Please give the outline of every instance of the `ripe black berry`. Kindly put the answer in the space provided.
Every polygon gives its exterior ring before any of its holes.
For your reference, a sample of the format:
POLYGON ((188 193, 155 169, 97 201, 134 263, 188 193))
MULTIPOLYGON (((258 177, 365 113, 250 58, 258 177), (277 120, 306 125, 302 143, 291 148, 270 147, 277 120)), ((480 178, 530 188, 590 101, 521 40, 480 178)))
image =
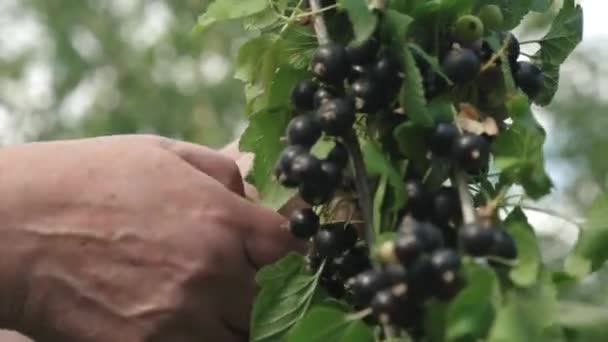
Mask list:
POLYGON ((302 113, 314 110, 314 98, 315 94, 319 88, 318 84, 311 80, 305 80, 298 82, 292 91, 291 96, 291 102, 294 109, 298 112, 302 113))
POLYGON ((474 134, 466 133, 458 138, 453 150, 454 155, 454 159, 461 168, 472 174, 477 174, 488 166, 490 151, 489 143, 483 137, 474 134))
POLYGON ((343 168, 347 166, 349 160, 349 156, 348 151, 345 146, 345 145, 337 141, 335 145, 329 153, 327 157, 327 161, 331 162, 343 168))
POLYGON ((405 190, 407 195, 408 201, 407 207, 408 211, 415 219, 422 220, 427 219, 431 211, 430 210, 430 201, 428 194, 421 181, 412 179, 413 180, 408 180, 405 184, 405 190))
MULTIPOLYGON (((492 48, 488 42, 482 39, 478 39, 469 46, 468 47, 475 52, 475 54, 479 57, 482 62, 487 62, 492 56, 494 52, 492 48)), ((498 66, 499 65, 501 61, 499 58, 496 62, 498 66)))
POLYGON ((459 292, 462 288, 463 282, 461 278, 457 272, 446 272, 437 280, 436 280, 434 293, 437 298, 441 300, 450 300, 454 298, 459 292))
POLYGON ((354 81, 351 87, 353 96, 354 95, 356 107, 359 112, 372 114, 378 112, 384 104, 383 97, 385 95, 383 92, 382 86, 374 81, 373 77, 364 77, 354 81))
POLYGON ((457 20, 454 27, 454 32, 455 36, 459 42, 466 43, 470 43, 476 40, 481 38, 484 32, 484 26, 482 21, 478 17, 471 15, 464 15, 457 20))
POLYGON ((397 238, 395 242, 394 249, 396 255, 401 264, 407 267, 416 261, 420 255, 424 252, 424 247, 422 241, 414 235, 410 234, 406 235, 403 235, 397 238))
POLYGON ((401 82, 400 71, 401 73, 401 64, 396 56, 389 52, 385 51, 380 57, 374 64, 371 71, 373 76, 378 82, 386 87, 385 90, 389 91, 393 91, 400 86, 401 82))
POLYGON ((352 293, 353 301, 354 305, 361 308, 369 306, 375 294, 379 291, 388 286, 388 283, 384 273, 379 270, 372 269, 368 271, 361 273, 347 283, 352 293))
POLYGON ((353 248, 346 251, 341 255, 331 260, 331 268, 337 271, 340 276, 344 279, 349 279, 355 276, 360 273, 365 271, 371 268, 371 263, 367 254, 361 253, 361 250, 353 248))
POLYGON ((461 48, 459 49, 452 49, 443 60, 442 66, 445 73, 455 84, 465 84, 475 79, 481 68, 481 62, 479 58, 472 50, 465 48, 461 48))
POLYGON ((317 109, 327 101, 336 97, 336 92, 330 89, 323 87, 321 87, 315 92, 313 100, 314 109, 317 109))
POLYGON ((295 211, 291 214, 289 224, 289 228, 292 234, 296 237, 300 239, 308 239, 314 236, 317 232, 319 228, 319 218, 314 211, 310 208, 303 208, 295 211))
POLYGON ((310 183, 306 182, 301 184, 299 188, 299 192, 301 199, 310 205, 315 206, 323 204, 329 201, 334 193, 335 189, 319 183, 310 183))
POLYGON ((493 229, 475 223, 464 226, 459 233, 459 237, 462 249, 467 254, 476 257, 484 257, 488 255, 492 249, 494 241, 494 234, 493 229))
MULTIPOLYGON (((383 270, 387 281, 388 286, 393 286, 399 284, 406 284, 408 280, 408 274, 405 268, 401 265, 396 264, 387 265, 383 270)), ((404 295, 406 294, 401 294, 404 295)))
POLYGON ((381 323, 386 324, 390 323, 393 316, 398 309, 400 302, 398 298, 396 298, 390 290, 382 290, 375 295, 372 301, 371 306, 374 315, 381 323))
POLYGON ((316 143, 321 136, 322 132, 321 126, 314 116, 308 115, 301 115, 292 119, 287 128, 287 140, 290 145, 299 145, 307 147, 310 147, 316 143))
POLYGON ((333 258, 338 256, 345 250, 343 241, 342 236, 338 230, 334 229, 321 228, 314 237, 314 247, 318 254, 323 257, 329 259, 333 258))
POLYGON ((501 46, 508 39, 507 57, 512 68, 517 67, 517 61, 520 55, 520 44, 516 37, 510 32, 501 32, 499 35, 501 46))
POLYGON ((435 280, 434 275, 434 270, 428 257, 421 257, 408 268, 410 291, 411 296, 420 300, 421 302, 433 295, 434 290, 433 281, 435 280))
POLYGON ((309 153, 304 153, 295 157, 292 162, 290 168, 289 177, 299 183, 306 182, 312 183, 318 181, 321 176, 321 162, 316 157, 309 153))
POLYGON ((436 127, 430 138, 429 145, 431 151, 435 156, 440 157, 448 157, 451 153, 453 148, 460 133, 458 129, 454 124, 448 123, 439 123, 436 127))
POLYGON ((431 256, 431 264, 436 274, 441 277, 443 276, 445 272, 457 272, 461 265, 461 261, 460 257, 457 252, 451 249, 442 249, 434 252, 431 256))
POLYGON ((331 99, 325 102, 319 109, 318 116, 324 131, 329 135, 334 136, 343 136, 353 126, 355 119, 355 114, 354 101, 349 98, 338 98, 334 99, 331 99))
POLYGON ((358 232, 356 227, 352 224, 346 224, 342 229, 341 233, 344 246, 345 249, 349 249, 354 248, 354 247, 358 240, 358 232))
POLYGON ((374 37, 372 37, 360 44, 353 44, 349 45, 346 49, 351 63, 357 65, 364 65, 368 64, 372 62, 376 56, 380 47, 380 43, 378 39, 374 37))
POLYGON ((322 179, 321 182, 326 185, 330 187, 335 188, 341 183, 342 179, 343 170, 340 166, 335 163, 328 161, 321 161, 321 175, 322 179))
POLYGON ((492 230, 492 238, 493 240, 491 249, 488 254, 494 256, 501 258, 511 260, 517 258, 517 247, 515 242, 511 235, 501 228, 497 228, 492 230))
POLYGON ((540 92, 543 86, 544 80, 544 76, 540 68, 539 68, 533 64, 526 62, 519 62, 518 65, 517 71, 515 75, 515 79, 518 86, 530 99, 534 99, 540 92))
POLYGON ((341 84, 346 78, 351 68, 351 65, 345 48, 338 44, 331 43, 320 47, 319 46, 312 59, 312 70, 317 77, 325 82, 333 84, 341 84))
POLYGON ((292 178, 291 169, 294 159, 300 155, 304 155, 308 153, 307 149, 302 146, 292 145, 285 148, 279 157, 278 161, 275 167, 274 173, 276 178, 283 186, 290 187, 294 187, 298 186, 299 182, 292 178))
POLYGON ((455 188, 447 187, 443 187, 438 190, 435 193, 432 200, 432 207, 433 213, 432 217, 433 221, 439 224, 444 224, 455 223, 461 218, 461 210, 459 197, 455 188))
POLYGON ((321 277, 320 281, 320 285, 325 289, 330 296, 334 298, 339 299, 343 297, 345 293, 344 282, 342 278, 338 274, 334 274, 327 277, 321 277))
POLYGON ((440 230, 434 225, 428 222, 424 222, 414 221, 412 224, 402 227, 402 231, 401 233, 405 236, 410 235, 415 237, 419 242, 424 252, 431 252, 439 248, 443 247, 444 241, 443 236, 440 230))

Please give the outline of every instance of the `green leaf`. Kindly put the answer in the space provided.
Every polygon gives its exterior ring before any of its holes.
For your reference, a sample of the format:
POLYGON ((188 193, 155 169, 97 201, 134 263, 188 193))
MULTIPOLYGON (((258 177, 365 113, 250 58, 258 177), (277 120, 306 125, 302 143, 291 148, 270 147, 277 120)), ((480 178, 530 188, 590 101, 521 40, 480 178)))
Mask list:
POLYGON ((543 89, 539 98, 535 101, 541 105, 546 105, 550 103, 557 90, 557 85, 559 78, 559 66, 563 63, 582 40, 583 34, 583 11, 581 5, 576 5, 574 0, 565 0, 563 6, 557 16, 552 23, 550 30, 540 41, 540 50, 533 56, 540 61, 540 65, 543 71, 548 77, 545 81, 543 89))
POLYGON ((388 177, 386 174, 380 176, 380 179, 374 195, 373 206, 373 224, 374 230, 377 236, 382 230, 382 223, 383 214, 382 210, 384 205, 384 202, 386 195, 388 183, 388 177))
POLYGON ((393 47, 398 48, 402 48, 404 40, 406 40, 409 28, 413 21, 413 18, 407 15, 398 12, 394 10, 389 9, 384 12, 384 18, 382 22, 383 26, 384 34, 393 47))
POLYGON ((436 57, 430 55, 424 51, 421 47, 414 43, 409 43, 408 45, 410 49, 414 50, 420 56, 430 65, 432 70, 437 74, 443 78, 448 84, 448 85, 452 85, 452 83, 448 76, 443 72, 443 68, 440 65, 436 57))
POLYGON ((564 329, 569 341, 570 342, 604 341, 608 340, 608 309, 604 306, 599 306, 586 303, 574 302, 567 301, 559 303, 559 322, 564 329))
POLYGON ((256 280, 261 289, 256 300, 253 310, 250 331, 250 342, 273 342, 283 340, 294 325, 303 318, 309 307, 316 290, 319 274, 311 275, 306 271, 306 265, 303 255, 291 254, 272 265, 263 268, 257 275, 256 280))
POLYGON ((549 273, 543 275, 534 288, 526 289, 512 289, 507 292, 505 296, 505 302, 500 308, 486 342, 545 342, 542 337, 545 330, 556 323, 558 310, 556 295, 556 291, 551 281, 549 273))
POLYGON ((396 211, 403 207, 406 200, 405 195, 405 191, 401 175, 384 153, 372 140, 366 140, 362 145, 362 152, 367 170, 370 175, 376 175, 380 176, 385 175, 388 177, 388 182, 391 187, 391 191, 393 195, 393 204, 392 209, 396 211))
POLYGON ((220 21, 243 18, 262 12, 267 8, 269 2, 266 0, 249 0, 245 1, 239 0, 216 0, 208 6, 206 12, 199 17, 195 30, 202 32, 216 22, 220 21))
POLYGON ((503 25, 505 30, 510 30, 518 26, 521 22, 525 15, 529 13, 533 2, 540 0, 519 0, 515 1, 511 0, 489 0, 491 1, 479 2, 485 4, 494 4, 498 5, 501 9, 503 13, 504 19, 504 23, 503 25))
POLYGON ((553 4, 554 0, 533 0, 530 6, 530 10, 536 12, 543 13, 549 10, 553 4))
POLYGON ((254 153, 255 155, 253 166, 248 176, 248 181, 256 187, 262 199, 262 203, 274 209, 279 209, 290 199, 295 195, 295 190, 284 188, 273 179, 273 169, 284 146, 281 141, 282 137, 290 119, 289 109, 283 107, 274 109, 270 109, 258 112, 250 116, 249 124, 242 136, 240 140, 240 147, 241 151, 254 153))
POLYGON ((354 31, 356 43, 361 43, 368 39, 374 32, 378 21, 377 16, 370 11, 366 0, 338 0, 338 4, 347 11, 351 23, 354 31))
POLYGON ((417 66, 414 58, 409 48, 406 46, 403 50, 404 81, 399 98, 402 107, 413 123, 423 126, 428 127, 433 126, 433 121, 426 108, 427 102, 426 102, 422 76, 417 66))
POLYGON ((246 83, 246 93, 250 108, 249 112, 255 112, 265 108, 267 104, 264 102, 254 102, 266 93, 274 79, 279 60, 279 50, 280 44, 277 44, 277 37, 270 34, 265 34, 250 40, 241 47, 238 53, 235 65, 235 78, 236 78, 246 83))
POLYGON ((427 151, 425 147, 427 145, 425 127, 421 127, 412 122, 405 122, 395 128, 393 134, 396 141, 401 152, 407 159, 411 161, 410 165, 420 167, 419 172, 424 172, 429 164, 429 160, 427 158, 427 151))
POLYGON ((290 333, 286 342, 375 342, 373 331, 369 327, 359 320, 352 320, 347 317, 347 313, 338 309, 334 308, 320 306, 312 308, 302 321, 298 323, 290 333))
POLYGON ((568 257, 566 261, 566 271, 573 276, 582 277, 600 268, 608 259, 608 228, 608 196, 601 196, 594 204, 591 208, 587 216, 587 220, 581 230, 579 238, 572 252, 568 257))
POLYGON ((520 95, 507 100, 507 109, 513 121, 512 126, 506 131, 500 134, 493 145, 493 151, 496 167, 503 171, 502 176, 504 182, 521 184, 529 196, 535 199, 542 197, 550 192, 552 185, 551 181, 546 173, 544 164, 543 147, 545 140, 545 132, 535 119, 529 107, 526 96, 520 95))
POLYGON ((467 285, 449 305, 447 313, 446 341, 476 341, 483 338, 487 333, 491 326, 495 315, 494 304, 494 299, 497 288, 497 280, 495 274, 490 268, 470 263, 465 263, 465 277, 467 285))
POLYGON ((297 69, 306 69, 310 64, 313 55, 318 46, 318 44, 311 27, 304 27, 292 25, 285 30, 282 35, 283 39, 282 38, 281 60, 293 67, 297 69))
POLYGON ((541 269, 541 256, 535 233, 532 227, 528 222, 527 218, 523 211, 519 208, 515 208, 506 219, 504 223, 506 229, 514 239, 516 243, 518 252, 518 257, 515 265, 511 270, 509 275, 512 281, 518 286, 527 287, 534 285, 538 279, 541 269))

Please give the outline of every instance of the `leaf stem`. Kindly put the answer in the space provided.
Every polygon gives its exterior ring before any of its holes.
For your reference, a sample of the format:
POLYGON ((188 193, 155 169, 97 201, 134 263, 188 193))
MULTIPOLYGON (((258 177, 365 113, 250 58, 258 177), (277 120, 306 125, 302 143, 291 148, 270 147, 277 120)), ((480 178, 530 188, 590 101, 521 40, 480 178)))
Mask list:
POLYGON ((452 180, 454 184, 457 188, 460 200, 463 217, 463 221, 465 225, 472 224, 476 223, 476 217, 477 217, 472 197, 468 190, 467 174, 461 170, 455 170, 452 180))
MULTIPOLYGON (((375 240, 375 234, 373 226, 373 214, 372 197, 366 169, 358 138, 352 128, 343 139, 343 141, 351 157, 351 164, 353 169, 358 196, 359 205, 362 212, 362 217, 364 222, 365 232, 365 236, 368 246, 373 247, 375 240)), ((309 0, 310 6, 313 13, 318 13, 314 15, 314 28, 319 44, 322 45, 329 43, 330 39, 328 31, 322 15, 319 14, 321 9, 320 0, 309 0)))
POLYGON ((501 58, 505 53, 509 47, 510 45, 510 41, 507 37, 503 43, 500 49, 494 53, 490 59, 482 66, 481 71, 482 72, 483 72, 494 66, 496 64, 497 60, 501 58))
POLYGON ((538 39, 534 40, 522 41, 518 44, 522 45, 531 44, 540 43, 544 40, 538 39))

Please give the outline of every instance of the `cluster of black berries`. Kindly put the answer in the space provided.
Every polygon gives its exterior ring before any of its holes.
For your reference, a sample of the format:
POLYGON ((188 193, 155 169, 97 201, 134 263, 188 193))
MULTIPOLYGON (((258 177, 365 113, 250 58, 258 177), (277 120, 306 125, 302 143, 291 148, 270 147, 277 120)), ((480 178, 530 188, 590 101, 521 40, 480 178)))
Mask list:
POLYGON ((451 161, 455 166, 472 174, 478 174, 487 169, 490 157, 490 144, 483 136, 470 133, 461 133, 457 127, 451 123, 439 123, 429 137, 428 145, 430 151, 434 157, 451 161))

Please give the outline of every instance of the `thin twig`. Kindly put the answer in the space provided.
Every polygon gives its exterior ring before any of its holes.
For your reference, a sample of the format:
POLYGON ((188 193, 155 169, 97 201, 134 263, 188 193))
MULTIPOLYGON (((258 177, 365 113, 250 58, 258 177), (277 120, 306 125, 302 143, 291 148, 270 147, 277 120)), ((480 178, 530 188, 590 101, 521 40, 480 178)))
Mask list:
POLYGON ((543 40, 538 39, 536 40, 521 41, 519 44, 522 45, 533 44, 537 43, 541 43, 543 40))
POLYGON ((457 186, 458 193, 460 200, 463 217, 463 221, 465 225, 472 224, 476 222, 476 214, 474 204, 471 195, 468 190, 468 186, 467 177, 466 173, 460 170, 455 170, 454 173, 453 180, 454 186, 457 186))
POLYGON ((322 7, 319 0, 309 0, 311 11, 318 14, 314 14, 314 29, 317 36, 318 41, 320 45, 324 45, 330 42, 329 34, 322 15, 319 15, 320 11, 322 7))

